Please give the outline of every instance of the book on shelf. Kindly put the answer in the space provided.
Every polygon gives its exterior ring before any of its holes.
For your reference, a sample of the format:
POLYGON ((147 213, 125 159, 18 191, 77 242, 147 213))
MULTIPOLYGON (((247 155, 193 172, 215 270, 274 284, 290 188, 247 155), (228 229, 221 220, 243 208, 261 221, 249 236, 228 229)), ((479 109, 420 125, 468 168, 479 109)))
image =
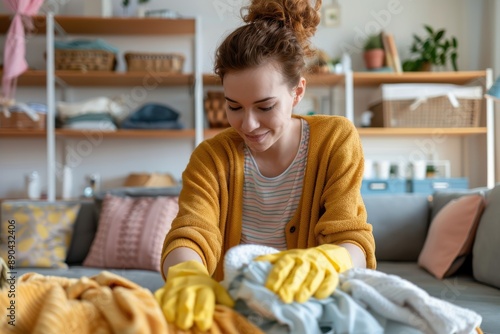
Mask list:
POLYGON ((389 33, 382 31, 382 39, 384 48, 386 55, 386 62, 388 66, 393 68, 394 72, 398 73, 402 73, 402 66, 401 62, 393 35, 389 33))

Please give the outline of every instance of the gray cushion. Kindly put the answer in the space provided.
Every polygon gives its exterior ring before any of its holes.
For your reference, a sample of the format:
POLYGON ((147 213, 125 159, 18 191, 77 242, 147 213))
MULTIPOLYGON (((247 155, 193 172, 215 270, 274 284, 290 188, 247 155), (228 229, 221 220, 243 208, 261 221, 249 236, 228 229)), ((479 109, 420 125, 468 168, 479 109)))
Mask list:
POLYGON ((90 248, 97 229, 97 221, 98 219, 95 206, 93 200, 81 201, 81 207, 75 222, 71 243, 67 255, 66 261, 69 265, 82 264, 90 248))
POLYGON ((431 213, 431 221, 443 207, 451 201, 465 195, 472 194, 481 194, 485 197, 488 190, 487 188, 473 188, 475 189, 453 190, 445 190, 437 191, 433 194, 432 199, 431 208, 432 206, 431 213))
POLYGON ((500 288, 500 199, 500 186, 496 186, 486 197, 487 203, 479 223, 473 247, 473 256, 472 260, 474 277, 479 281, 500 288))
POLYGON ((390 261, 417 261, 419 255, 425 241, 429 222, 429 203, 426 195, 410 194, 399 194, 395 195, 389 195, 363 196, 368 216, 368 222, 372 224, 376 247, 375 249, 377 261, 389 260, 390 261))

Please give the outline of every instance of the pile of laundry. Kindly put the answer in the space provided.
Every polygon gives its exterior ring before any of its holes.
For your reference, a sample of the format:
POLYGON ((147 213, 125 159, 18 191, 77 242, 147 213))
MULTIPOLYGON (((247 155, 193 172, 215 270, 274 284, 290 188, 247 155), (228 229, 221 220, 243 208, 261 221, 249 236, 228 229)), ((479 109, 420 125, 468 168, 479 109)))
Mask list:
POLYGON ((423 290, 412 283, 398 276, 390 275, 371 269, 352 268, 340 274, 338 287, 330 297, 323 299, 310 298, 306 303, 285 303, 274 293, 265 287, 265 282, 272 265, 268 262, 253 260, 257 256, 279 252, 275 248, 257 245, 239 245, 229 250, 225 257, 224 268, 225 278, 222 283, 236 302, 234 309, 260 328, 263 332, 284 334, 294 333, 313 334, 346 333, 405 333, 409 334, 424 333, 475 333, 482 320, 481 316, 474 312, 429 295, 423 290))

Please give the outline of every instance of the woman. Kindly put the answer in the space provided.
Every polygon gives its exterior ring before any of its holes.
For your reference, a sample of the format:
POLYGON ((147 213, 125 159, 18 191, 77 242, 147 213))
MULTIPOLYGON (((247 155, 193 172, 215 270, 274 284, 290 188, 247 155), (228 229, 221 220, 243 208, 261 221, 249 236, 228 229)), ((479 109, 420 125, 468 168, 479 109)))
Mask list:
MULTIPOLYGON (((222 259, 228 249, 242 243, 262 244, 282 250, 276 257, 261 259, 274 262, 274 274, 270 274, 267 285, 285 301, 302 301, 312 295, 320 296, 321 284, 331 287, 327 281, 334 276, 329 268, 326 272, 311 269, 321 262, 339 272, 349 266, 374 268, 376 264, 371 226, 366 221, 366 212, 360 193, 364 162, 361 144, 354 126, 346 118, 334 116, 296 116, 291 112, 305 94, 305 58, 313 54, 309 41, 319 22, 320 0, 313 4, 306 0, 253 0, 244 19, 245 23, 226 38, 216 51, 215 72, 220 78, 225 92, 227 118, 231 128, 200 144, 195 150, 183 175, 183 188, 179 198, 180 209, 165 240, 162 255, 163 274, 167 277, 166 297, 161 298, 168 321, 174 321, 182 328, 188 328, 195 324, 205 330, 210 324, 210 310, 202 312, 196 304, 206 297, 211 305, 216 301, 231 306, 230 299, 211 276, 218 280, 222 279, 222 259), (312 259, 306 268, 284 268, 283 255, 292 256, 302 264, 305 258, 312 259), (212 293, 196 294, 194 286, 202 286, 212 293), (292 278, 288 283, 282 274, 287 271, 292 278), (308 282, 309 288, 299 288, 302 282, 308 282)), ((332 289, 323 290, 328 295, 332 289)))

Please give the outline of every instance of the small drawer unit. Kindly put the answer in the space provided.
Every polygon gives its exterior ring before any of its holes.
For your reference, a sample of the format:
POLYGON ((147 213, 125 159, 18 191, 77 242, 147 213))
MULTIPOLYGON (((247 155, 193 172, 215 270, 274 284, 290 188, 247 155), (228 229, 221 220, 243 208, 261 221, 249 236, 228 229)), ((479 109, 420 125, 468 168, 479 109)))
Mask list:
POLYGON ((409 188, 412 193, 425 194, 432 195, 434 192, 443 190, 464 189, 468 189, 468 178, 429 178, 427 179, 413 179, 409 180, 409 188))
POLYGON ((390 179, 365 179, 362 181, 361 192, 362 195, 371 195, 386 194, 407 193, 407 182, 405 179, 397 178, 392 178, 390 179))

